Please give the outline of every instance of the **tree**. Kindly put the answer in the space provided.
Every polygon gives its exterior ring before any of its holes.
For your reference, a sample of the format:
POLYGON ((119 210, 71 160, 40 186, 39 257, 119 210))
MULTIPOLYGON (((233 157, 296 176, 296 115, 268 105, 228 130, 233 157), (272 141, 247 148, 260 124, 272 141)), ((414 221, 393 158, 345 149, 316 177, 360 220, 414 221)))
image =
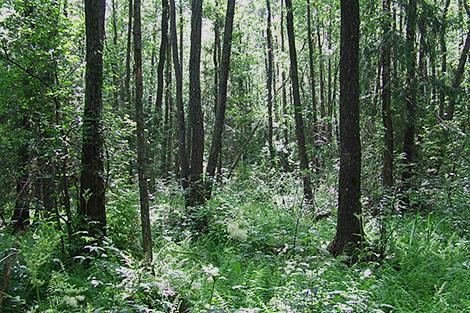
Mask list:
POLYGON ((222 139, 225 123, 225 116, 227 93, 227 89, 229 74, 232 37, 233 23, 235 8, 235 0, 227 0, 227 7, 225 25, 223 43, 223 48, 219 73, 219 81, 215 122, 207 168, 207 173, 209 177, 209 185, 208 193, 210 194, 212 187, 212 181, 214 178, 218 160, 222 145, 222 139))
POLYGON ((288 37, 291 72, 291 79, 293 96, 294 106, 295 129, 298 147, 298 150, 300 162, 300 169, 302 172, 304 196, 307 203, 311 203, 313 200, 313 194, 309 175, 310 175, 308 160, 305 143, 304 124, 302 114, 302 106, 300 101, 299 80, 298 75, 297 54, 295 44, 294 21, 292 2, 291 0, 286 0, 287 18, 287 29, 288 37))
POLYGON ((359 0, 341 0, 341 31, 340 54, 340 158, 338 204, 338 211, 336 233, 334 240, 330 243, 329 250, 334 256, 344 253, 352 253, 354 248, 358 246, 363 240, 363 232, 360 214, 361 210, 360 198, 361 192, 361 152, 359 128, 359 96, 360 92, 359 79, 359 0))
MULTIPOLYGON (((131 79, 131 63, 132 41, 132 28, 133 4, 133 0, 128 0, 128 12, 127 35, 126 58, 126 62, 125 66, 126 70, 124 82, 124 90, 123 94, 124 102, 126 106, 125 111, 132 116, 131 95, 131 89, 130 85, 131 79)), ((131 184, 133 180, 134 172, 133 157, 130 158, 129 165, 129 183, 131 184)), ((134 145, 132 135, 128 140, 129 147, 131 151, 134 149, 134 145)))
MULTIPOLYGON (((439 26, 439 41, 440 45, 441 63, 441 74, 444 79, 447 72, 447 54, 446 35, 447 23, 448 23, 447 19, 447 15, 450 3, 450 0, 445 0, 443 11, 439 26)), ((445 109, 445 99, 446 95, 445 88, 441 88, 440 94, 439 111, 439 115, 442 119, 444 117, 445 109)), ((409 10, 408 13, 412 13, 409 10)), ((410 16, 407 17, 410 18, 410 16)))
MULTIPOLYGON (((315 79, 314 56, 314 39, 312 33, 312 24, 311 9, 311 5, 310 0, 307 0, 307 35, 309 55, 309 74, 310 84, 311 102, 312 122, 313 130, 312 128, 313 134, 313 140, 314 146, 317 139, 317 122, 316 85, 315 79)), ((316 157, 315 162, 316 164, 316 157)))
POLYGON ((164 68, 166 55, 166 51, 168 44, 168 0, 162 0, 162 9, 161 32, 161 39, 159 53, 159 59, 157 71, 157 88, 155 110, 156 110, 155 125, 154 124, 155 130, 158 130, 159 124, 161 117, 162 106, 164 85, 164 68))
POLYGON ((91 228, 92 234, 97 230, 97 234, 104 232, 106 223, 103 151, 104 141, 102 131, 102 115, 103 103, 102 99, 103 79, 103 45, 105 33, 104 25, 105 17, 105 0, 85 0, 86 45, 85 105, 82 130, 83 131, 80 186, 80 196, 79 215, 87 221, 97 223, 91 228))
POLYGON ((202 177, 203 169, 204 139, 204 133, 203 116, 201 104, 200 70, 201 56, 201 42, 202 20, 202 0, 193 0, 191 3, 192 12, 191 19, 191 42, 189 66, 189 78, 190 82, 189 91, 189 119, 191 131, 190 192, 188 199, 187 205, 191 207, 203 203, 204 199, 204 193, 202 177))
MULTIPOLYGON (((281 153, 281 161, 284 171, 289 171, 289 161, 287 148, 289 144, 289 138, 288 134, 289 132, 289 128, 287 114, 287 102, 286 79, 286 74, 283 66, 282 68, 281 75, 281 105, 283 116, 282 121, 283 125, 282 126, 282 130, 283 144, 285 148, 281 153)), ((281 18, 280 25, 281 48, 281 52, 283 55, 285 51, 284 28, 284 15, 283 4, 285 0, 281 0, 281 18)))
POLYGON ((151 263, 152 259, 152 245, 149 206, 148 186, 146 168, 146 151, 145 130, 143 104, 143 86, 142 67, 141 10, 141 0, 134 0, 134 26, 133 30, 134 36, 134 63, 135 85, 135 118, 137 126, 137 164, 140 199, 140 208, 143 243, 143 248, 146 262, 151 263))
MULTIPOLYGON (((451 87, 452 92, 447 109, 445 118, 449 120, 453 119, 455 111, 455 106, 456 94, 460 86, 463 76, 466 62, 468 57, 470 57, 469 50, 470 52, 470 29, 469 29, 466 37, 462 51, 460 56, 458 65, 453 78, 451 87)), ((469 15, 470 17, 470 12, 469 15)))
POLYGON ((181 183, 187 199, 187 192, 189 185, 189 168, 187 156, 186 141, 186 131, 183 98, 183 83, 182 68, 178 52, 178 38, 176 28, 176 15, 175 0, 170 0, 170 39, 172 47, 173 60, 175 76, 176 92, 177 117, 178 125, 178 158, 179 162, 181 183))
POLYGON ((382 117, 384 129, 384 144, 383 167, 383 182, 384 186, 391 187, 393 184, 393 134, 392 113, 390 107, 391 103, 390 73, 391 63, 391 40, 390 36, 391 20, 391 7, 390 0, 383 0, 383 35, 382 58, 382 117))
POLYGON ((267 16, 266 38, 267 44, 267 81, 266 85, 267 91, 267 97, 268 119, 268 144, 271 160, 274 161, 275 156, 275 152, 273 142, 273 96, 272 92, 273 88, 273 57, 272 30, 271 31, 272 18, 270 0, 266 0, 267 16))
POLYGON ((415 137, 416 103, 416 83, 415 79, 416 71, 416 53, 415 49, 416 29, 416 20, 417 16, 416 7, 416 0, 409 0, 407 7, 406 43, 406 79, 405 102, 406 106, 404 139, 403 148, 404 154, 402 178, 403 183, 402 188, 402 199, 405 206, 409 206, 409 197, 408 192, 411 187, 411 181, 414 169, 415 137))

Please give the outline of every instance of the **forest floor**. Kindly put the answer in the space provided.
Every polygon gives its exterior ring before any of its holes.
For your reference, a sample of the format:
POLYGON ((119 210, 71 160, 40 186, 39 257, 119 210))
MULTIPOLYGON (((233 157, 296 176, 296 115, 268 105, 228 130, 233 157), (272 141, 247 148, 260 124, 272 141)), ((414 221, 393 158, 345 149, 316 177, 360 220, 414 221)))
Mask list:
POLYGON ((61 252, 61 240, 65 235, 51 223, 38 223, 19 239, 2 230, 0 234, 0 251, 11 251, 15 241, 20 243, 4 302, 4 312, 288 312, 470 312, 470 255, 468 229, 455 226, 456 217, 443 209, 423 213, 391 214, 374 219, 366 207, 364 216, 365 230, 369 244, 363 251, 364 259, 350 266, 345 258, 332 258, 327 251, 328 244, 334 236, 336 192, 332 184, 326 182, 317 188, 315 206, 316 212, 334 212, 315 222, 311 209, 303 209, 297 180, 292 175, 270 180, 249 170, 222 188, 196 215, 185 220, 181 196, 176 183, 160 187, 152 207, 154 250, 153 274, 141 262, 138 192, 115 184, 108 192, 108 239, 102 248, 89 243, 88 254, 71 259, 61 252), (208 215, 208 228, 201 234, 190 231, 191 221, 208 215), (376 254, 385 239, 384 258, 376 254))

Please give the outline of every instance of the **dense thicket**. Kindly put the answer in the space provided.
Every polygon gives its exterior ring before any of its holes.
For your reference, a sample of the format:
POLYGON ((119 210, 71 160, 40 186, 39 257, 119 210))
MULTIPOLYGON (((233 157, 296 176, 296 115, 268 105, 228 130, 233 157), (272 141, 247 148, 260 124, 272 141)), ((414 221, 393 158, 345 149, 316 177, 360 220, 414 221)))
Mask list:
POLYGON ((0 312, 92 312, 96 311, 237 312, 464 312, 469 306, 468 236, 470 232, 468 134, 470 127, 470 12, 468 0, 374 0, 370 1, 250 0, 85 0, 0 0, 0 231, 0 312))

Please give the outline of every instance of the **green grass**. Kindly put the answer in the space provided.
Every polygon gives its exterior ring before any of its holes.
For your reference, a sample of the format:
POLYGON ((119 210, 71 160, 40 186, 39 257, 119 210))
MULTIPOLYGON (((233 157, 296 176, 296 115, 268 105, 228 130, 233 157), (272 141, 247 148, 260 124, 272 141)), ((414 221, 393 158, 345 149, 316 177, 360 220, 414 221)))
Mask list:
MULTIPOLYGON (((442 210, 427 214, 391 215, 384 219, 389 232, 385 259, 373 262, 363 261, 348 267, 343 258, 333 259, 325 249, 334 235, 335 216, 312 223, 312 213, 300 209, 301 198, 295 179, 288 177, 279 182, 247 173, 249 177, 229 183, 201 211, 209 217, 209 228, 206 234, 196 234, 186 231, 181 199, 175 186, 168 187, 156 198, 152 215, 155 255, 154 276, 142 267, 138 218, 137 195, 135 191, 122 192, 117 189, 111 192, 108 212, 110 225, 108 242, 105 247, 90 254, 90 266, 71 261, 60 254, 58 233, 48 224, 41 224, 27 233, 21 243, 20 251, 7 294, 5 312, 131 312, 170 312, 177 309, 193 312, 444 312, 470 312, 470 255, 469 242, 462 231, 453 227, 453 216, 442 210)), ((317 193, 316 205, 323 210, 334 210, 334 189, 322 185, 317 193)), ((366 213, 364 218, 372 248, 378 235, 374 226, 376 221, 366 213)), ((10 248, 14 241, 8 234, 2 233, 1 249, 10 248)))

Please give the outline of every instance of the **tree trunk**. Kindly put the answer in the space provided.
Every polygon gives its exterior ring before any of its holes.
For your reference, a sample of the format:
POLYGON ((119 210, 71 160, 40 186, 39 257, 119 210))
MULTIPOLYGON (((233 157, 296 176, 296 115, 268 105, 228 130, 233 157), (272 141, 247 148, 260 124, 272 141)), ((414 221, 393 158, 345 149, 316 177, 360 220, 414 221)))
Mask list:
POLYGON ((403 150, 404 148, 404 167, 402 175, 403 186, 402 187, 402 199, 405 205, 409 206, 409 197, 407 193, 411 187, 411 179, 413 175, 414 166, 413 165, 415 149, 415 130, 416 108, 416 83, 415 79, 416 69, 416 54, 415 50, 416 24, 417 15, 416 10, 416 0, 409 0, 407 8, 406 48, 407 58, 407 72, 405 96, 406 107, 405 128, 403 150))
POLYGON ((143 249, 146 262, 150 264, 152 260, 152 246, 148 191, 146 167, 146 151, 145 130, 143 104, 142 98, 143 96, 142 58, 141 19, 141 0, 134 0, 134 64, 135 86, 135 106, 137 130, 137 164, 139 185, 141 221, 143 241, 143 249))
MULTIPOLYGON (((447 66, 447 56, 446 35, 446 31, 447 17, 448 9, 450 4, 450 0, 446 0, 443 10, 443 14, 440 22, 439 29, 439 38, 441 58, 441 76, 444 81, 446 80, 447 66)), ((445 104, 446 92, 445 88, 441 87, 440 93, 439 112, 439 117, 444 119, 445 109, 445 104)))
POLYGON ((361 155, 359 121, 359 98, 360 92, 359 87, 359 0, 341 0, 341 32, 340 55, 340 161, 339 180, 338 211, 336 234, 335 238, 329 247, 329 251, 335 256, 343 253, 354 254, 354 249, 363 241, 363 232, 360 214, 361 210, 360 198, 361 190, 361 155))
MULTIPOLYGON (((128 14, 127 37, 126 62, 126 71, 124 83, 124 100, 126 107, 127 113, 132 117, 131 94, 130 79, 131 81, 131 62, 132 40, 132 30, 133 8, 133 0, 129 0, 128 9, 128 14)), ((129 161, 129 184, 132 184, 134 173, 133 156, 129 161)), ((133 135, 128 138, 129 149, 132 151, 134 150, 133 135)))
POLYGON ((191 154, 190 181, 191 187, 187 205, 191 207, 203 203, 204 199, 204 192, 202 179, 203 167, 204 139, 204 133, 203 116, 201 104, 200 70, 201 56, 202 5, 202 0, 193 0, 191 3, 192 8, 191 23, 191 43, 189 67, 189 78, 190 82, 189 93, 189 107, 190 113, 189 117, 191 132, 191 154))
POLYGON ((161 165, 160 171, 163 177, 167 177, 169 170, 169 164, 171 164, 171 157, 172 129, 172 125, 171 121, 172 117, 172 101, 173 101, 171 92, 172 90, 172 85, 171 78, 172 80, 171 69, 171 45, 167 42, 168 45, 166 49, 167 56, 166 57, 166 63, 165 74, 166 78, 165 87, 165 100, 164 123, 164 135, 162 144, 161 165))
POLYGON ((225 118, 226 104, 228 80, 229 76, 232 35, 235 6, 235 0, 228 0, 227 4, 222 55, 219 74, 218 100, 213 135, 211 145, 210 153, 207 166, 207 173, 209 177, 207 194, 210 197, 212 186, 212 182, 214 178, 219 154, 222 146, 222 140, 225 123, 225 118))
POLYGON ((291 0, 286 0, 287 18, 287 30, 288 36, 291 71, 291 78, 293 95, 294 107, 295 128, 298 145, 300 164, 300 170, 302 171, 304 195, 306 203, 313 203, 313 194, 311 186, 308 160, 305 143, 304 126, 302 114, 302 107, 300 98, 297 61, 297 54, 295 44, 294 21, 292 2, 291 0))
POLYGON ((83 130, 81 165, 81 175, 79 215, 82 219, 82 226, 89 222, 97 223, 90 228, 91 234, 100 236, 104 234, 106 223, 103 151, 104 141, 102 131, 102 117, 103 103, 102 99, 103 79, 103 45, 105 33, 104 23, 105 21, 105 0, 85 0, 86 46, 85 106, 82 130, 83 130))
MULTIPOLYGON (((119 108, 119 88, 118 77, 119 77, 117 60, 113 58, 112 63, 112 76, 113 86, 116 90, 113 90, 113 109, 116 110, 119 108)), ((112 37, 114 52, 117 53, 118 51, 118 41, 117 22, 116 7, 117 5, 116 0, 111 0, 112 14, 112 19, 113 39, 112 37)))
POLYGON ((319 108, 320 112, 319 131, 319 139, 324 143, 324 135, 325 101, 325 95, 324 70, 323 49, 320 31, 320 20, 318 20, 317 29, 317 34, 318 46, 319 56, 318 54, 319 63, 320 97, 320 104, 319 108))
MULTIPOLYGON (((331 142, 332 134, 332 126, 333 104, 332 93, 333 85, 332 87, 333 81, 332 74, 332 62, 331 62, 333 55, 329 53, 328 57, 328 61, 327 66, 328 70, 327 77, 327 92, 326 125, 326 140, 329 144, 331 142)), ((330 53, 332 49, 332 17, 330 16, 328 23, 328 49, 330 53)))
MULTIPOLYGON (((311 5, 310 0, 307 0, 307 35, 309 54, 310 88, 311 96, 311 103, 313 134, 312 138, 313 140, 313 145, 315 148, 315 143, 317 140, 318 131, 317 128, 318 127, 317 122, 316 84, 315 80, 314 57, 314 39, 312 34, 312 30, 311 5)), ((316 152, 314 150, 314 155, 316 152)), ((315 162, 316 165, 316 159, 315 162)))
MULTIPOLYGON (((289 172, 289 151, 288 153, 289 138, 288 134, 289 130, 288 120, 287 103, 287 93, 285 85, 287 80, 285 70, 282 66, 281 77, 281 101, 282 115, 282 119, 283 127, 282 125, 283 144, 284 148, 282 149, 281 156, 281 160, 282 166, 285 172, 289 172)), ((285 0, 281 0, 281 25, 280 29, 281 37, 281 52, 283 55, 285 51, 284 28, 284 15, 283 4, 285 0)))
POLYGON ((458 66, 455 72, 451 87, 452 87, 451 91, 452 91, 445 118, 448 120, 452 120, 454 116, 455 110, 455 102, 457 93, 463 77, 465 66, 466 60, 469 55, 470 43, 470 30, 469 28, 465 41, 459 60, 458 66))
MULTIPOLYGON (((221 55, 221 50, 220 30, 220 26, 221 22, 217 13, 216 16, 216 20, 214 23, 214 49, 213 53, 214 71, 214 116, 217 112, 219 85, 219 67, 221 55)), ((218 178, 221 178, 222 172, 222 145, 220 145, 220 149, 218 159, 217 168, 217 172, 218 178)), ((216 6, 218 7, 220 1, 216 1, 216 6)))
POLYGON ((185 198, 187 198, 187 190, 189 186, 189 168, 187 156, 186 144, 185 117, 183 99, 183 82, 182 69, 178 52, 178 40, 176 22, 176 13, 175 0, 170 0, 170 39, 172 47, 173 60, 175 76, 176 90, 177 117, 178 123, 178 157, 180 172, 181 183, 185 194, 185 198))
POLYGON ((393 128, 391 106, 390 70, 391 68, 391 40, 390 35, 391 5, 390 0, 383 0, 383 32, 382 63, 382 117, 384 129, 384 143, 383 166, 382 178, 384 186, 389 187, 393 186, 393 128))
POLYGON ((274 162, 275 152, 273 142, 273 92, 272 94, 273 86, 273 51, 271 23, 271 9, 270 0, 266 0, 267 14, 267 30, 266 34, 267 48, 267 78, 266 82, 267 94, 268 123, 268 146, 270 154, 271 162, 274 162))
POLYGON ((161 32, 161 39, 159 53, 159 61, 157 71, 157 87, 155 108, 156 112, 155 125, 155 131, 158 131, 161 118, 162 104, 163 100, 164 76, 164 68, 166 55, 166 51, 168 44, 168 0, 162 0, 162 9, 161 32))

